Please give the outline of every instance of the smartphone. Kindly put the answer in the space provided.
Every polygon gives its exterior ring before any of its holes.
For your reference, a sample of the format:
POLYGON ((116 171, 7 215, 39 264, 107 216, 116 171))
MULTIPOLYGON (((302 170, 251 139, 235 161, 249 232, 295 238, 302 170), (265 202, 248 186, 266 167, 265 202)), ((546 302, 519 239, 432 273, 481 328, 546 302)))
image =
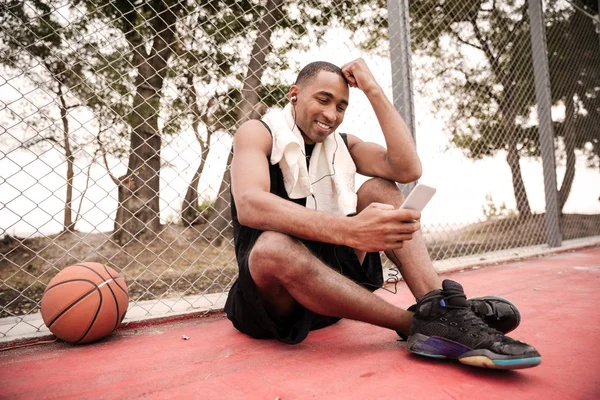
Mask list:
POLYGON ((409 209, 416 210, 420 212, 424 209, 427 204, 431 199, 435 193, 436 189, 430 186, 418 183, 404 201, 400 208, 403 209, 409 209))

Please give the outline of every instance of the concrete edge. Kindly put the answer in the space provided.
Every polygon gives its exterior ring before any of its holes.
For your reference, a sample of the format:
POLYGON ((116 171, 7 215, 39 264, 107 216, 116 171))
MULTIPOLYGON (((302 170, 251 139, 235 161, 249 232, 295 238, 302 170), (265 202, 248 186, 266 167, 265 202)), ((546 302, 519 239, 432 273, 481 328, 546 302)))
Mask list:
POLYGON ((478 255, 450 259, 435 263, 434 266, 440 275, 454 272, 481 268, 500 265, 512 262, 536 258, 590 248, 600 246, 600 236, 596 236, 586 238, 564 241, 562 247, 551 248, 546 245, 541 245, 509 249, 495 252, 485 253, 478 255))

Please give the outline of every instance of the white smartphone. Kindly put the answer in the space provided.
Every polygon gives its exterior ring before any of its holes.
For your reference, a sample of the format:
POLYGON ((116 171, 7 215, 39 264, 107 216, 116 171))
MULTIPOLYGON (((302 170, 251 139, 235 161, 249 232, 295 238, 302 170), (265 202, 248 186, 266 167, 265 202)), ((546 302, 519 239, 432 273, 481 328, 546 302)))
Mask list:
POLYGON ((400 208, 403 209, 409 209, 416 210, 420 212, 424 209, 435 193, 436 189, 430 186, 423 184, 417 184, 404 201, 400 208))

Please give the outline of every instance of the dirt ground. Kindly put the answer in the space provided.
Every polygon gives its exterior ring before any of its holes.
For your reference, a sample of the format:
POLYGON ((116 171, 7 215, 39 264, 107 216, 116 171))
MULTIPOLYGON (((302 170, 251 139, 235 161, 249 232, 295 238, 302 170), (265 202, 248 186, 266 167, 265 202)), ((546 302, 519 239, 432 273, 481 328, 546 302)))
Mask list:
MULTIPOLYGON (((27 314, 36 310, 46 285, 58 271, 77 262, 92 261, 107 264, 124 276, 127 282, 131 299, 137 301, 178 296, 227 291, 236 277, 237 271, 232 243, 226 242, 218 248, 201 239, 201 227, 184 228, 177 225, 167 225, 156 239, 143 243, 139 242, 121 247, 112 242, 109 233, 86 234, 77 232, 27 239, 4 237, 0 245, 0 318, 4 317, 27 314)), ((432 259, 436 260, 546 243, 545 215, 541 214, 527 219, 511 218, 485 221, 457 229, 442 225, 436 226, 436 235, 428 235, 425 227, 426 237, 436 237, 426 242, 432 259)), ((600 215, 567 214, 561 218, 561 231, 563 240, 600 235, 600 215)))
POLYGON ((0 318, 12 315, 23 315, 36 308, 47 284, 57 272, 70 265, 86 261, 104 263, 117 271, 126 279, 131 300, 137 301, 205 293, 223 292, 234 282, 237 272, 232 244, 226 243, 219 247, 212 246, 202 239, 198 227, 186 228, 175 225, 168 225, 155 240, 143 243, 138 242, 121 247, 113 242, 110 237, 111 232, 91 234, 75 232, 22 240, 5 237, 0 247, 0 318))
MULTIPOLYGON (((453 231, 448 228, 444 229, 447 234, 443 235, 436 234, 434 240, 429 240, 427 244, 432 260, 438 260, 508 249, 543 244, 547 242, 546 231, 545 214, 536 214, 527 219, 515 218, 495 219, 473 224, 463 228, 453 231)), ((600 214, 564 214, 560 221, 560 230, 563 240, 567 240, 600 235, 600 214)))

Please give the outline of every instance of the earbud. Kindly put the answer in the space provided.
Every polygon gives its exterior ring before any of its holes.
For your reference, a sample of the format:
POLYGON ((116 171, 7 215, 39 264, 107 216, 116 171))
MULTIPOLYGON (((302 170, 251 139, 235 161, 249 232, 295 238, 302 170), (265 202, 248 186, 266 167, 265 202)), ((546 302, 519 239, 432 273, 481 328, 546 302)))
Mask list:
POLYGON ((292 96, 291 99, 292 103, 295 103, 297 101, 297 97, 296 96, 292 96))

